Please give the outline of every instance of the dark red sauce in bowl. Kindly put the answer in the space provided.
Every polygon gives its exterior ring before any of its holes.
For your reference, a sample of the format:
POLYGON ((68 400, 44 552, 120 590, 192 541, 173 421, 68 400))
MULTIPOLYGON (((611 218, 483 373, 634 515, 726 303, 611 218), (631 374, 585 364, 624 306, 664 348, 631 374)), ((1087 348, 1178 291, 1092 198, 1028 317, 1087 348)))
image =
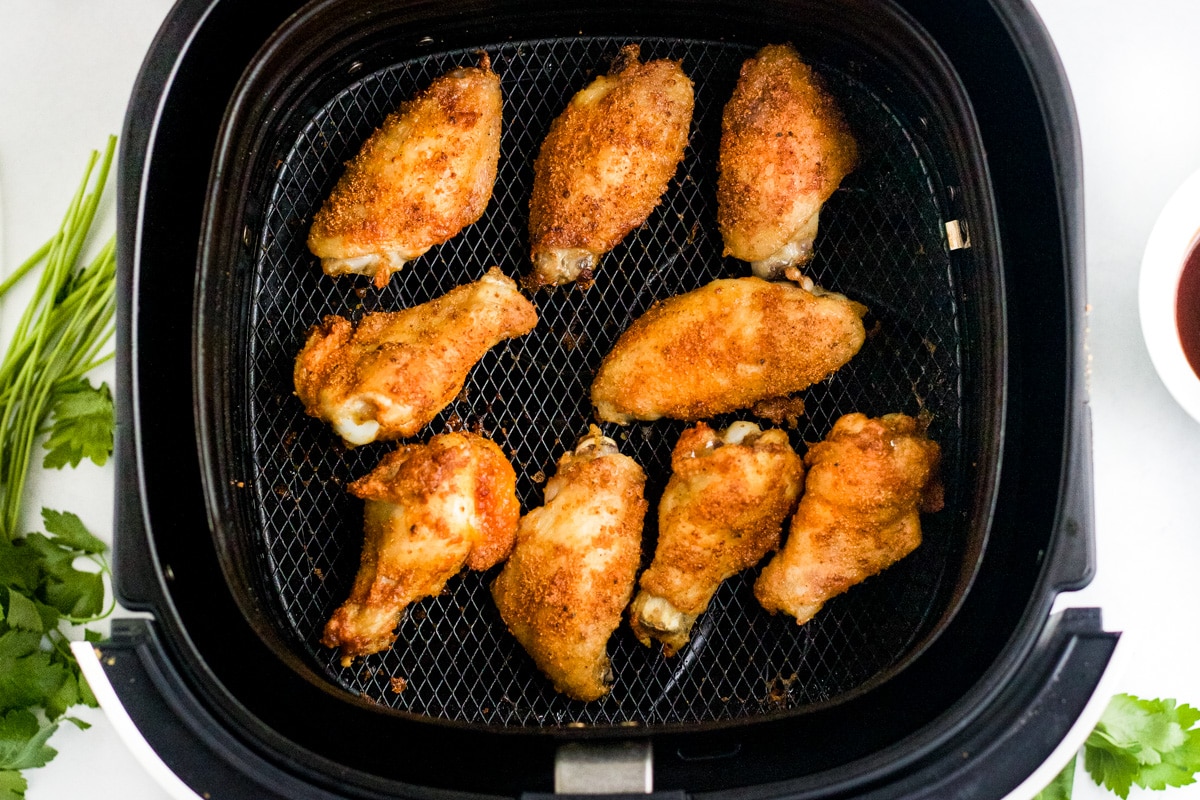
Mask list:
POLYGON ((1176 325, 1183 351, 1194 373, 1200 378, 1200 237, 1192 242, 1185 259, 1176 294, 1176 325))

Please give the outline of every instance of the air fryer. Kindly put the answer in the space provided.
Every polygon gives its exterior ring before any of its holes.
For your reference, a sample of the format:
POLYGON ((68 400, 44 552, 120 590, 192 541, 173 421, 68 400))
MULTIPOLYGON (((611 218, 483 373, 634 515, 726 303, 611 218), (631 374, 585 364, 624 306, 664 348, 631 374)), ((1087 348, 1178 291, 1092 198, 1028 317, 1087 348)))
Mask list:
MULTIPOLYGON (((751 8, 717 1, 638 4, 341 2, 236 4, 181 1, 164 24, 136 85, 123 141, 119 210, 121 281, 116 585, 122 604, 152 618, 115 624, 104 663, 125 705, 162 758, 192 787, 215 797, 429 797, 542 794, 590 761, 616 771, 622 758, 650 764, 656 793, 749 797, 1000 797, 1036 768, 1079 714, 1116 644, 1093 609, 1049 615, 1056 594, 1085 585, 1092 575, 1089 436, 1080 357, 1083 301, 1079 150, 1069 92, 1043 28, 1024 2, 776 2, 751 8), (750 573, 723 585, 687 649, 672 660, 638 644, 624 625, 609 644, 617 681, 606 699, 588 704, 558 696, 504 629, 486 591, 494 572, 459 576, 444 594, 409 609, 394 648, 345 667, 319 641, 321 625, 350 588, 361 543, 361 510, 343 485, 371 468, 391 444, 347 449, 291 395, 290 365, 308 327, 328 313, 359 314, 421 303, 498 265, 513 277, 528 271, 526 218, 533 156, 553 116, 627 41, 640 43, 644 57, 678 58, 696 86, 696 111, 687 155, 658 210, 603 261, 594 287, 538 293, 538 330, 490 351, 429 433, 465 425, 488 432, 513 458, 523 509, 541 504, 541 480, 592 419, 586 391, 598 362, 627 324, 656 300, 747 269, 721 253, 714 194, 720 112, 745 57, 779 40, 794 43, 842 105, 862 151, 861 164, 825 206, 811 276, 867 305, 872 334, 859 356, 828 381, 808 389, 794 443, 818 441, 841 413, 920 413, 943 448, 946 509, 923 518, 925 541, 911 557, 846 593, 804 627, 756 607, 750 573), (487 51, 506 92, 500 174, 485 217, 375 290, 363 280, 325 278, 304 245, 308 224, 347 160, 385 115, 440 73, 476 59, 487 51)), ((682 422, 605 427, 647 470, 653 510, 682 422)), ((653 511, 643 550, 653 555, 653 511)))

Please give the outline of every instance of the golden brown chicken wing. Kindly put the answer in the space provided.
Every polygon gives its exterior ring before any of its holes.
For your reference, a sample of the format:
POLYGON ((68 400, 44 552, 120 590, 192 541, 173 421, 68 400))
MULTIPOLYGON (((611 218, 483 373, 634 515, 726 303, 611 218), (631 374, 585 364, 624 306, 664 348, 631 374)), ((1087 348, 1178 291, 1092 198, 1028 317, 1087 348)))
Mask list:
POLYGON ((389 116, 367 140, 313 220, 307 244, 328 275, 355 273, 373 276, 376 287, 386 286, 390 275, 437 244, 443 243, 481 217, 491 197, 497 171, 501 129, 501 83, 485 53, 479 67, 462 67, 434 80, 430 86, 389 116))
POLYGON ((720 433, 702 422, 683 432, 672 454, 672 473, 659 506, 659 536, 652 566, 640 577, 640 590, 630 609, 630 622, 641 643, 649 645, 652 637, 662 642, 665 655, 673 655, 689 641, 691 628, 724 580, 758 563, 767 553, 778 549, 783 522, 794 509, 801 490, 805 468, 781 429, 762 431, 752 422, 736 422, 720 433))
POLYGON ((856 354, 866 338, 861 319, 867 308, 838 294, 825 293, 805 278, 803 284, 775 283, 753 277, 717 280, 692 291, 655 304, 626 330, 603 361, 592 384, 591 398, 600 419, 625 424, 634 419, 653 420, 661 417, 694 420, 753 405, 761 400, 791 394, 828 377, 856 354))
POLYGON ((783 549, 767 564, 755 585, 756 598, 769 611, 783 610, 802 624, 811 619, 828 600, 908 555, 922 542, 918 510, 935 511, 941 508, 941 488, 936 475, 940 454, 939 446, 925 436, 914 419, 902 414, 889 414, 875 420, 855 412, 840 418, 824 441, 811 447, 805 457, 808 473, 803 495, 783 549))
POLYGON ((492 592, 505 624, 559 691, 579 700, 594 700, 607 693, 613 676, 605 647, 630 599, 640 558, 641 534, 647 505, 643 495, 645 476, 639 464, 618 452, 615 443, 593 426, 576 448, 559 459, 557 474, 546 483, 545 504, 522 517, 513 554, 492 586, 492 592))
POLYGON ((754 274, 768 279, 782 275, 785 268, 807 262, 812 256, 821 207, 857 163, 857 145, 835 101, 821 88, 812 71, 789 45, 770 45, 744 63, 737 86, 723 113, 718 186, 718 221, 727 254, 752 263, 754 274))
POLYGON ((349 597, 326 624, 322 641, 326 647, 339 647, 343 666, 354 658, 388 649, 396 637, 394 632, 408 604, 439 593, 446 582, 464 568, 486 570, 505 558, 511 550, 520 514, 513 468, 498 446, 489 440, 471 433, 450 433, 433 437, 427 445, 405 445, 387 455, 371 473, 348 486, 351 492, 366 501, 364 513, 365 538, 360 569, 349 597))
POLYGON ((396 312, 379 312, 366 315, 356 327, 346 318, 331 315, 312 330, 294 365, 295 389, 308 414, 331 424, 348 446, 411 436, 434 418, 461 390, 471 368, 495 343, 530 332, 538 322, 534 306, 518 291, 515 282, 493 267, 479 281, 458 287, 430 302, 396 312))
POLYGON ((563 113, 553 122, 534 165, 535 175, 530 205, 530 233, 534 270, 528 282, 531 287, 566 284, 579 278, 589 285, 599 257, 617 245, 629 232, 643 223, 659 202, 684 155, 693 107, 692 85, 676 61, 660 60, 640 63, 638 45, 623 47, 609 74, 597 79, 574 96, 563 113))

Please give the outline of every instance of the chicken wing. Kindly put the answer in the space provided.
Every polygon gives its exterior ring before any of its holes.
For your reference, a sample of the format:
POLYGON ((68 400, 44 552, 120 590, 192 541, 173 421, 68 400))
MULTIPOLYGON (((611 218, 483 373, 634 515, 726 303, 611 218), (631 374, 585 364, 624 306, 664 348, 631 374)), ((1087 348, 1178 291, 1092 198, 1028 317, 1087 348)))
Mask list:
POLYGON ((718 433, 703 422, 683 432, 672 454, 672 473, 659 506, 659 536, 652 566, 640 577, 640 590, 630 609, 631 626, 641 642, 649 646, 651 638, 662 641, 664 653, 670 657, 687 644, 693 625, 724 580, 752 566, 778 547, 783 523, 794 508, 802 487, 804 468, 800 457, 793 451, 783 430, 774 429, 763 432, 752 422, 736 422, 718 433))
POLYGON ((513 554, 492 586, 493 597, 508 628, 560 692, 578 700, 594 700, 607 693, 613 676, 605 647, 630 599, 640 558, 642 524, 647 505, 643 497, 645 474, 637 463, 618 452, 615 443, 593 426, 576 448, 559 459, 557 474, 546 483, 545 504, 522 517, 513 554))
POLYGON ((307 240, 310 251, 321 259, 323 270, 330 275, 355 273, 373 276, 376 287, 386 286, 390 275, 437 244, 443 243, 481 217, 491 197, 498 167, 502 104, 500 81, 484 53, 479 67, 462 67, 438 78, 425 90, 387 117, 361 148, 315 217, 307 240))
POLYGON ((344 667, 357 657, 388 649, 396 637, 394 631, 408 605, 439 593, 447 581, 465 567, 475 570, 486 570, 505 558, 512 548, 520 513, 513 468, 498 446, 489 440, 471 433, 452 433, 434 436, 427 445, 406 445, 388 454, 372 472, 347 487, 354 495, 365 500, 364 520, 365 536, 360 568, 349 597, 324 626, 323 645, 339 648, 344 667))
POLYGON ((294 377, 296 391, 309 415, 330 423, 348 446, 411 436, 433 419, 461 390, 471 368, 494 344, 530 332, 538 321, 534 306, 517 290, 516 283, 493 266, 479 281, 458 287, 430 302, 396 312, 379 312, 366 315, 356 326, 343 317, 331 315, 312 329, 295 362, 294 377))
POLYGON ((766 278, 779 277, 787 267, 807 262, 812 256, 821 207, 857 163, 857 145, 835 101, 821 88, 812 71, 789 45, 770 45, 743 64, 739 81, 723 113, 718 185, 718 222, 725 244, 725 254, 751 262, 754 274, 766 278))
POLYGON ((825 440, 810 448, 804 460, 809 469, 804 492, 783 549, 767 564, 755 585, 755 595, 767 611, 785 611, 802 624, 811 619, 828 600, 881 571, 913 551, 922 542, 918 510, 933 511, 941 509, 941 487, 937 477, 940 447, 925 436, 914 419, 902 414, 889 414, 875 420, 857 412, 841 417, 825 440))
POLYGON ((861 319, 867 308, 838 294, 825 293, 805 278, 802 284, 774 283, 753 277, 719 280, 654 305, 623 333, 601 364, 590 391, 599 419, 624 424, 634 419, 653 420, 662 417, 693 420, 754 405, 757 401, 790 394, 828 377, 857 353, 866 338, 861 319))
POLYGON ((574 96, 563 113, 553 122, 534 165, 535 175, 530 205, 530 233, 534 270, 527 283, 532 287, 563 284, 580 279, 585 286, 591 282, 599 257, 617 245, 629 232, 643 223, 659 202, 684 154, 693 108, 692 84, 676 61, 658 60, 640 63, 638 45, 623 47, 609 74, 597 79, 574 96))

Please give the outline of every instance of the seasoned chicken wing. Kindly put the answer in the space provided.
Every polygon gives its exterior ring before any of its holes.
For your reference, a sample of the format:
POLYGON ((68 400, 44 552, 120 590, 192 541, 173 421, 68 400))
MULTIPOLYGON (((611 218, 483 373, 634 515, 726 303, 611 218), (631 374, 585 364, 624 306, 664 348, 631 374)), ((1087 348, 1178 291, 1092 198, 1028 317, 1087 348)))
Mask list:
POLYGON ((640 63, 638 45, 623 47, 609 74, 597 79, 574 96, 563 113, 553 122, 534 165, 535 175, 530 205, 530 233, 534 270, 528 282, 531 287, 565 284, 578 279, 589 285, 600 256, 615 247, 629 232, 643 223, 659 202, 684 154, 693 108, 692 84, 676 61, 658 60, 640 63))
POLYGON ((312 329, 295 362, 294 377, 296 392, 309 415, 330 423, 349 446, 411 436, 434 418, 461 390, 471 368, 494 344, 530 332, 538 321, 534 306, 517 290, 516 283, 493 266, 479 281, 458 287, 430 302, 401 311, 369 313, 356 326, 343 317, 331 315, 312 329))
POLYGON ((373 471, 348 487, 353 494, 365 500, 364 521, 365 535, 360 568, 350 595, 326 624, 322 641, 326 647, 339 647, 343 666, 357 657, 388 649, 395 638, 395 630, 408 604, 439 593, 447 581, 464 568, 484 571, 505 558, 511 550, 520 514, 513 468, 497 444, 472 433, 450 433, 433 437, 427 445, 405 445, 387 455, 373 471))
POLYGON ((804 468, 782 429, 762 431, 752 422, 736 422, 720 433, 702 422, 683 432, 672 454, 672 473, 659 506, 659 535, 653 562, 640 579, 640 590, 630 609, 630 622, 641 643, 649 645, 652 637, 662 642, 665 655, 673 655, 688 643, 692 627, 724 580, 758 563, 767 553, 778 549, 783 522, 794 509, 802 487, 804 468))
POLYGON ((314 218, 307 244, 328 275, 355 273, 373 276, 376 287, 386 286, 390 275, 437 244, 443 243, 481 217, 491 197, 498 167, 502 104, 500 81, 484 53, 479 67, 462 67, 434 80, 428 88, 390 114, 362 147, 314 218))
POLYGON ((785 611, 802 624, 811 619, 828 600, 881 571, 913 551, 921 542, 919 511, 939 511, 943 496, 937 476, 940 447, 925 436, 914 419, 902 414, 889 414, 875 420, 855 412, 839 418, 825 440, 811 447, 805 457, 808 473, 804 492, 783 549, 767 564, 755 585, 755 595, 767 611, 785 611))
POLYGON ((492 586, 493 597, 508 628, 558 690, 578 700, 594 700, 607 693, 613 676, 605 647, 631 597, 640 555, 643 520, 647 505, 643 495, 645 476, 639 464, 618 452, 615 443, 593 426, 576 448, 559 459, 557 474, 546 483, 545 504, 522 517, 513 554, 492 586))
POLYGON ((789 45, 770 45, 744 63, 735 91, 724 109, 719 159, 718 222, 725 244, 725 254, 751 262, 754 274, 766 278, 779 277, 787 267, 807 262, 812 258, 820 208, 857 163, 857 145, 835 101, 821 88, 812 71, 789 45))
POLYGON ((599 419, 624 424, 634 419, 653 420, 662 417, 692 420, 751 406, 761 400, 791 394, 828 377, 857 353, 866 338, 861 319, 867 308, 838 294, 824 292, 792 270, 792 275, 803 283, 773 283, 755 277, 717 280, 695 290, 655 304, 623 333, 601 364, 590 391, 599 419))

